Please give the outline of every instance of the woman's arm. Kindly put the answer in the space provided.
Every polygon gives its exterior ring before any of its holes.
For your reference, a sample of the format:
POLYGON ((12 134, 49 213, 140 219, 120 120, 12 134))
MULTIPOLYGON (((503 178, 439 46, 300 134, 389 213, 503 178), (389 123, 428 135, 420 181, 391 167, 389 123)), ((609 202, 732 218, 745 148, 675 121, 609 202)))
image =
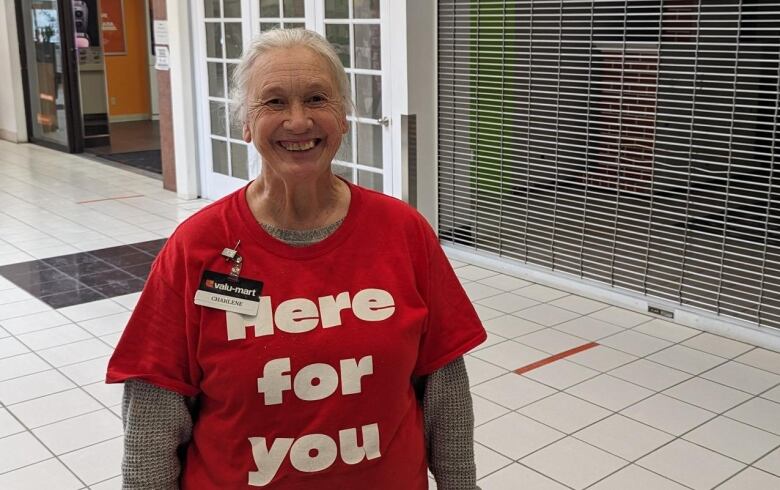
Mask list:
POLYGON ((463 357, 460 357, 428 376, 425 386, 423 401, 423 408, 425 431, 428 446, 429 466, 435 478, 439 490, 472 490, 479 489, 476 485, 476 470, 474 458, 473 443, 474 418, 467 371, 463 357))
POLYGON ((124 456, 122 464, 123 490, 178 490, 181 467, 180 457, 191 437, 192 427, 192 418, 187 398, 182 395, 139 380, 129 380, 124 383, 122 414, 125 434, 124 447, 124 456))

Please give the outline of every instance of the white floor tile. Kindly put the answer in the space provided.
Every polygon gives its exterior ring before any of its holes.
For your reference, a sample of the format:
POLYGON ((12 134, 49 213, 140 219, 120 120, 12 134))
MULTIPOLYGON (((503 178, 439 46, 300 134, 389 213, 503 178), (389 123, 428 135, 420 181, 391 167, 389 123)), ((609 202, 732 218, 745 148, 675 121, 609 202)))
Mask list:
MULTIPOLYGON (((506 313, 512 313, 532 307, 539 304, 538 302, 528 298, 507 292, 502 292, 502 293, 479 300, 478 303, 484 306, 506 313)), ((518 316, 525 317, 525 311, 518 316)))
POLYGON ((588 490, 685 490, 686 488, 670 480, 660 476, 636 465, 629 465, 592 486, 588 490))
POLYGON ((520 489, 537 490, 566 490, 566 487, 524 466, 517 463, 513 463, 490 475, 478 481, 478 484, 482 490, 516 490, 520 489))
POLYGON ((494 333, 509 339, 547 328, 543 326, 516 316, 507 314, 482 323, 487 331, 494 333))
POLYGON ((574 432, 586 426, 594 423, 610 415, 610 411, 562 392, 560 392, 519 409, 518 412, 567 434, 574 432))
POLYGON ((771 473, 777 476, 780 476, 780 447, 762 458, 752 465, 763 470, 771 473))
MULTIPOLYGON (((472 395, 472 401, 474 417, 474 423, 476 427, 508 413, 509 409, 488 400, 477 395, 472 395)), ((0 413, 0 421, 2 416, 0 413)))
POLYGON ((661 394, 657 394, 625 409, 621 413, 626 416, 650 426, 678 436, 715 417, 714 413, 705 410, 661 394))
POLYGON ((475 281, 481 280, 490 277, 497 275, 498 273, 493 271, 472 265, 467 265, 458 268, 454 271, 459 278, 475 281))
POLYGON ((591 318, 592 317, 585 316, 556 325, 552 328, 590 341, 596 341, 602 338, 607 337, 625 330, 621 327, 591 318))
POLYGON ((747 468, 727 481, 722 485, 718 487, 718 490, 743 490, 747 489, 754 490, 777 490, 780 486, 780 478, 769 473, 753 468, 747 468))
POLYGON ((131 312, 124 312, 79 322, 80 326, 88 331, 95 336, 99 337, 114 333, 123 331, 131 315, 131 312))
POLYGON ((88 332, 76 325, 72 324, 65 324, 67 325, 58 326, 21 335, 18 338, 25 344, 34 350, 41 350, 90 338, 92 337, 88 332))
POLYGON ((517 369, 550 356, 546 353, 511 340, 509 340, 499 344, 477 351, 471 354, 476 357, 509 370, 517 369))
POLYGON ((464 285, 463 287, 467 295, 471 301, 477 301, 497 295, 502 293, 503 290, 495 288, 476 282, 471 282, 464 285))
POLYGON ((780 353, 761 348, 757 348, 735 358, 735 361, 778 374, 780 374, 780 353))
POLYGON ((45 489, 68 490, 75 490, 83 488, 83 483, 78 480, 61 462, 54 458, 52 458, 8 473, 0 474, 0 488, 11 490, 40 490, 45 489))
POLYGON ((775 402, 780 403, 780 385, 778 385, 778 386, 761 394, 762 397, 771 400, 775 402))
POLYGON ((65 345, 38 351, 38 354, 55 367, 60 367, 104 356, 112 354, 112 349, 98 339, 90 339, 82 341, 76 342, 65 345))
POLYGON ((613 411, 618 411, 641 400, 650 396, 653 392, 647 389, 605 374, 603 374, 565 390, 571 394, 613 411))
POLYGON ((603 345, 599 345, 595 347, 569 356, 566 360, 603 372, 608 371, 633 361, 638 358, 636 356, 619 351, 603 345))
POLYGON ((106 375, 107 367, 110 356, 104 356, 92 360, 70 365, 60 368, 61 372, 75 383, 81 386, 104 380, 106 375))
POLYGON ((113 439, 62 455, 61 459, 81 480, 90 485, 118 476, 121 472, 121 464, 123 453, 123 437, 113 439))
POLYGON ((513 410, 529 404, 555 393, 554 389, 514 373, 509 373, 481 384, 472 388, 472 392, 509 409, 513 410))
POLYGON ((610 306, 589 315, 590 317, 620 326, 624 328, 631 328, 648 321, 652 319, 652 317, 614 306, 610 306))
MULTIPOLYGON (((470 386, 474 386, 488 380, 505 374, 507 370, 477 358, 467 354, 464 358, 469 378, 470 386)), ((105 374, 105 369, 102 370, 105 374)))
POLYGON ((780 404, 760 398, 754 398, 732 409, 724 414, 726 416, 764 430, 780 435, 780 404))
POLYGON ((548 302, 569 296, 569 293, 549 287, 539 284, 534 284, 515 290, 514 293, 540 302, 548 302))
POLYGON ((49 310, 21 317, 1 321, 0 324, 13 335, 19 336, 26 333, 50 328, 56 326, 64 325, 71 322, 68 318, 53 310, 49 310))
POLYGON ((58 455, 78 449, 100 442, 120 436, 123 432, 121 420, 111 411, 105 409, 89 413, 32 430, 40 440, 53 452, 58 455))
POLYGON ((51 367, 34 353, 29 353, 3 359, 0 359, 0 382, 14 378, 50 369, 51 367))
POLYGON ((37 440, 28 432, 23 432, 0 439, 0 474, 28 465, 51 458, 52 454, 37 440))
POLYGON ((649 356, 648 359, 667 366, 692 374, 697 375, 727 361, 726 359, 681 345, 674 345, 649 356))
POLYGON ((52 369, 33 374, 0 382, 0 402, 6 405, 9 405, 74 388, 76 386, 60 373, 52 369))
POLYGON ((512 460, 480 444, 476 443, 474 445, 474 451, 477 479, 496 471, 513 462, 512 460))
POLYGON ((8 320, 46 311, 51 310, 49 306, 42 302, 36 299, 26 300, 3 305, 0 305, 0 321, 8 320))
POLYGON ((584 345, 589 342, 578 337, 561 332, 551 328, 547 328, 521 336, 515 339, 516 341, 542 351, 552 354, 558 354, 584 345))
POLYGON ((659 319, 653 319, 653 320, 643 323, 633 328, 633 330, 637 331, 675 343, 679 343, 702 332, 695 329, 659 319))
POLYGON ((580 296, 572 294, 549 302, 549 304, 578 313, 582 315, 587 315, 610 306, 604 303, 580 296))
POLYGON ((711 489, 742 469, 745 465, 709 450, 685 441, 678 439, 639 460, 637 464, 682 484, 695 489, 711 489))
POLYGON ((100 381, 95 383, 84 386, 83 389, 95 398, 101 403, 107 407, 110 407, 121 403, 123 394, 124 385, 120 383, 108 384, 102 381, 100 381))
POLYGON ((705 332, 691 338, 682 343, 683 345, 725 358, 733 358, 753 348, 751 345, 709 333, 705 332))
POLYGON ((0 328, 0 339, 9 337, 11 334, 1 327, 0 328))
POLYGON ((20 301, 35 299, 30 294, 23 290, 19 288, 13 288, 11 289, 0 290, 0 305, 3 305, 20 301))
POLYGON ((8 406, 10 411, 29 428, 36 428, 44 425, 63 420, 97 410, 103 407, 99 403, 79 388, 73 389, 45 396, 8 406))
POLYGON ((702 374, 701 377, 727 385, 732 387, 756 395, 780 383, 780 376, 754 367, 732 361, 730 361, 702 374))
POLYGON ((122 477, 116 477, 94 485, 90 485, 90 490, 121 490, 122 486, 122 477))
POLYGON ((672 440, 673 436, 619 414, 615 414, 577 432, 573 436, 590 444, 629 461, 633 461, 651 452, 672 440))
POLYGON ((531 283, 522 279, 502 274, 497 275, 479 280, 483 284, 506 291, 510 291, 530 285, 531 283))
POLYGON ((489 422, 475 429, 475 440, 480 443, 512 459, 517 460, 563 437, 564 434, 517 413, 511 413, 489 422))
POLYGON ((699 377, 695 377, 684 382, 665 391, 664 394, 700 407, 716 413, 721 413, 739 404, 752 397, 750 394, 699 377))
POLYGON ((583 489, 626 465, 626 461, 571 437, 567 437, 533 454, 522 459, 522 463, 564 484, 576 489, 583 489))
POLYGON ((534 322, 547 326, 552 326, 569 321, 580 316, 579 314, 547 304, 540 304, 516 313, 516 315, 534 322))
POLYGON ((643 357, 663 349, 671 345, 671 342, 631 330, 625 330, 614 335, 599 340, 599 344, 608 346, 636 356, 643 357))
POLYGON ((747 464, 751 464, 775 448, 780 446, 780 436, 778 436, 725 417, 718 417, 684 435, 683 438, 712 450, 740 461, 747 464))
POLYGON ((26 430, 10 412, 4 408, 0 408, 0 438, 21 432, 26 430))
POLYGON ((123 306, 109 299, 105 299, 81 304, 58 309, 57 311, 74 322, 79 322, 108 315, 125 312, 126 310, 123 306))
MULTIPOLYGON (((99 339, 111 347, 115 349, 117 346, 122 336, 122 332, 115 333, 99 337, 99 339)), ((494 340, 489 333, 488 337, 483 344, 484 345, 494 340)))
POLYGON ((558 360, 549 364, 545 365, 524 373, 525 376, 544 384, 560 390, 565 389, 599 375, 599 372, 577 364, 572 363, 566 360, 558 360))
POLYGON ((480 305, 476 303, 473 305, 481 321, 485 322, 491 319, 504 315, 505 314, 497 310, 480 305))
POLYGON ((111 298, 115 302, 132 311, 135 307, 142 292, 138 292, 111 298))
POLYGON ((609 372, 609 374, 619 378, 639 385, 654 391, 660 391, 670 387, 690 378, 690 374, 644 359, 640 359, 617 368, 609 372))
POLYGON ((16 339, 12 337, 9 337, 0 339, 0 359, 7 358, 30 352, 28 348, 23 344, 16 339))

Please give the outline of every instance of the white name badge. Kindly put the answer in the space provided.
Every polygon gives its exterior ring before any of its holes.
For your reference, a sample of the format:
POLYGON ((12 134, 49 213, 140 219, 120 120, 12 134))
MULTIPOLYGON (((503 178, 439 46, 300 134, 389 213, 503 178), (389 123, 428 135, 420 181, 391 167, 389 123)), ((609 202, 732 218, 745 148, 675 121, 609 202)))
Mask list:
POLYGON ((197 305, 238 313, 244 315, 256 315, 259 308, 259 301, 254 301, 247 299, 240 298, 203 290, 198 290, 195 295, 194 302, 197 305))

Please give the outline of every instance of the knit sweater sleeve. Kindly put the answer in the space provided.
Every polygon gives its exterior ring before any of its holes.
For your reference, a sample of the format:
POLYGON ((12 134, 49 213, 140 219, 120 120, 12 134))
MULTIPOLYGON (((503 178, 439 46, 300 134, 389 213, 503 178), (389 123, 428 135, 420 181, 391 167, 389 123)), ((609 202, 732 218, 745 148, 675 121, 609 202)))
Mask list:
POLYGON ((439 490, 479 490, 476 484, 476 472, 473 443, 474 419, 468 376, 463 357, 459 357, 428 376, 425 385, 423 400, 424 429, 428 447, 429 465, 439 490))
POLYGON ((124 455, 122 463, 123 490, 177 490, 179 486, 179 478, 183 454, 191 437, 192 425, 191 405, 185 396, 139 380, 129 380, 124 383, 122 414, 125 435, 124 444, 124 455))

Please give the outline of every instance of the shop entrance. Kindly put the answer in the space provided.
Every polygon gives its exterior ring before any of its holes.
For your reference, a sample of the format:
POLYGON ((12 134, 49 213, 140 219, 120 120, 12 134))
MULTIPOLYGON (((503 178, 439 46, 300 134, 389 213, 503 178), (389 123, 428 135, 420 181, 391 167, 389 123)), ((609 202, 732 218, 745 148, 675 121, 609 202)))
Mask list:
POLYGON ((96 156, 156 173, 162 173, 157 102, 157 86, 151 50, 153 46, 149 0, 17 0, 17 11, 25 88, 28 128, 31 142, 74 153, 87 152, 96 156))

